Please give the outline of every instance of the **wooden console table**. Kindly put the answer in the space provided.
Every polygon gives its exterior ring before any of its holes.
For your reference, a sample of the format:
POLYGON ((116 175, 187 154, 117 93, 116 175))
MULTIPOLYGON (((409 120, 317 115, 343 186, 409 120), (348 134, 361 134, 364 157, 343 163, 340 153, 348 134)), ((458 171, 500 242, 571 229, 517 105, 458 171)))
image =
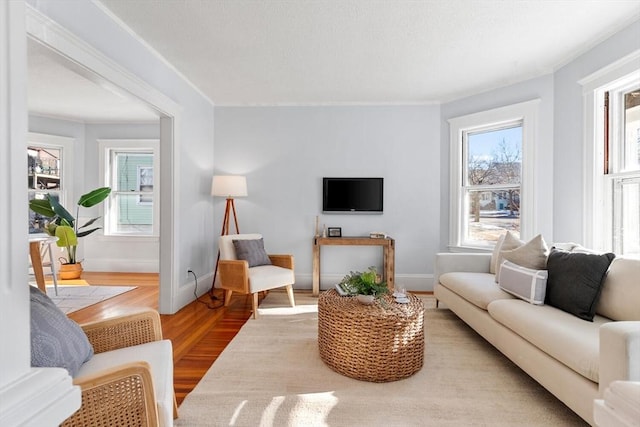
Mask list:
POLYGON ((381 239, 365 237, 315 237, 313 248, 313 273, 312 271, 313 296, 318 296, 320 288, 320 246, 383 246, 384 274, 384 278, 390 291, 393 292, 394 288, 395 266, 395 243, 394 239, 390 238, 381 239))

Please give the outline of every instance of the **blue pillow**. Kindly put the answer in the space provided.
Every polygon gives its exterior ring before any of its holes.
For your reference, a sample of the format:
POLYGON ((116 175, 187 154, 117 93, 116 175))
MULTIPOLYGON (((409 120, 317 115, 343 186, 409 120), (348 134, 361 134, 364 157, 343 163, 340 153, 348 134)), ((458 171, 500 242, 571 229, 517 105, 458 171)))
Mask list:
POLYGON ((31 340, 31 367, 58 367, 67 369, 72 378, 77 374, 82 364, 90 359, 93 355, 93 348, 81 327, 62 312, 49 297, 34 286, 29 286, 30 290, 31 340))

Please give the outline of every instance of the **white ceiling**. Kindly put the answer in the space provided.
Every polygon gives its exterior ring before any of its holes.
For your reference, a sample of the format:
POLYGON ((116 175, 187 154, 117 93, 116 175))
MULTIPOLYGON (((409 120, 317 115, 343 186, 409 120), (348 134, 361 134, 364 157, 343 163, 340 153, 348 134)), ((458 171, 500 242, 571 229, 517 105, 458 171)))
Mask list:
POLYGON ((28 40, 28 106, 30 114, 76 121, 104 123, 133 122, 149 122, 158 121, 158 114, 144 104, 134 100, 96 75, 37 42, 28 40))
POLYGON ((102 4, 158 52, 217 105, 402 104, 440 102, 458 98, 552 72, 640 17, 640 0, 260 0, 101 0, 102 4))
MULTIPOLYGON (((417 104, 446 101, 550 73, 640 17, 640 0, 234 0, 101 0, 105 10, 128 26, 217 105, 298 105, 417 104)), ((127 96, 91 72, 31 40, 28 45, 29 83, 29 109, 32 114, 89 122, 157 121, 158 114, 147 106, 127 96)))

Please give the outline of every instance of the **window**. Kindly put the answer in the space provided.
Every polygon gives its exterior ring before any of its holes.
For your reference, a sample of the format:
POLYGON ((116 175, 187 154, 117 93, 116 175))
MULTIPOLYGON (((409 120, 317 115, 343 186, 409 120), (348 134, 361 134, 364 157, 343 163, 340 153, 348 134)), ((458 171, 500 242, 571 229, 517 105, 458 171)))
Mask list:
POLYGON ((105 184, 113 189, 105 205, 105 235, 118 236, 158 236, 158 185, 154 181, 154 170, 158 164, 158 153, 159 145, 158 141, 121 140, 113 141, 104 141, 99 141, 104 169, 105 184))
POLYGON ((525 173, 533 174, 535 152, 534 136, 537 123, 537 100, 449 120, 451 135, 451 200, 450 247, 457 247, 487 249, 493 246, 500 235, 509 230, 519 236, 535 229, 535 216, 533 212, 533 179, 525 179, 525 173))
MULTIPOLYGON (((58 199, 65 206, 72 196, 69 190, 72 173, 72 151, 73 139, 64 137, 43 134, 29 133, 27 148, 27 183, 28 199, 44 199, 47 194, 58 199)), ((44 233, 45 218, 29 209, 29 234, 44 233)))
POLYGON ((585 90, 587 109, 587 160, 586 199, 588 214, 585 219, 586 241, 594 248, 626 255, 640 255, 640 72, 631 61, 632 68, 624 60, 591 79, 587 79, 585 90))

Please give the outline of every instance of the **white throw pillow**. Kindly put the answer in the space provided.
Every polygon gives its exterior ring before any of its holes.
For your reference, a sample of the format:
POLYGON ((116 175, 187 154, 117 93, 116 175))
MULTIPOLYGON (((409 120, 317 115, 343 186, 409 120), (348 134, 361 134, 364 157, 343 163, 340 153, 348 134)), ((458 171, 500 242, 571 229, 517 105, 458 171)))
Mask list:
MULTIPOLYGON (((502 250, 500 253, 500 263, 505 259, 521 266, 536 270, 546 269, 546 264, 549 251, 547 246, 540 233, 528 242, 521 246, 511 250, 502 250)), ((500 270, 496 271, 496 283, 499 283, 500 270)))
POLYGON ((499 274, 499 268, 502 262, 501 252, 507 250, 512 250, 521 246, 525 243, 518 239, 514 234, 509 231, 508 230, 505 234, 501 235, 493 251, 490 266, 490 274, 499 274))
POLYGON ((499 284, 500 288, 511 294, 532 304, 543 305, 545 300, 548 274, 548 270, 535 270, 520 266, 506 260, 501 264, 499 278, 500 276, 499 284))

